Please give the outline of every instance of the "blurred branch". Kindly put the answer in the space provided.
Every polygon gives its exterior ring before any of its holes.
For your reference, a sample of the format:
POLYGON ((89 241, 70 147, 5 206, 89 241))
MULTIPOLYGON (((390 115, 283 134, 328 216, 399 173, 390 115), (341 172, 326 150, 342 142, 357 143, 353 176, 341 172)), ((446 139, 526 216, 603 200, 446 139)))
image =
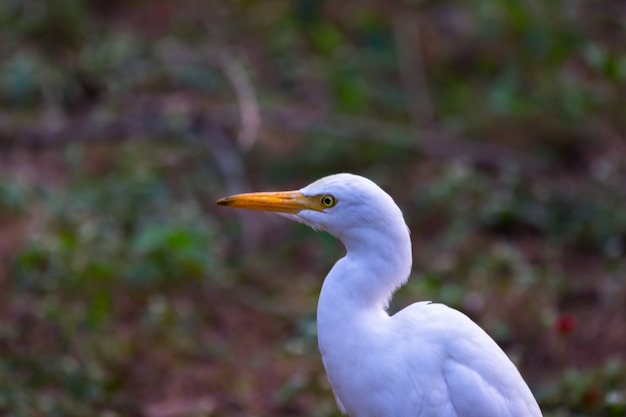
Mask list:
POLYGON ((364 140, 383 143, 389 146, 401 147, 436 159, 466 159, 480 165, 501 168, 515 166, 530 176, 544 167, 538 159, 503 146, 466 140, 438 130, 408 129, 402 125, 376 120, 351 116, 338 116, 330 117, 326 115, 300 109, 284 108, 264 111, 266 123, 276 129, 286 129, 308 134, 316 133, 347 140, 364 140))
POLYGON ((237 142, 242 149, 249 150, 256 142, 261 123, 260 111, 252 82, 240 59, 225 51, 207 52, 202 56, 196 51, 192 51, 180 43, 170 41, 164 43, 159 50, 162 63, 169 67, 192 63, 216 67, 220 69, 231 84, 237 99, 239 107, 240 123, 237 138, 237 142))
MULTIPOLYGON (((255 92, 251 81, 241 62, 231 54, 223 51, 207 51, 201 54, 177 42, 169 41, 162 43, 159 49, 160 59, 165 66, 176 68, 184 64, 195 64, 215 67, 222 71, 234 90, 239 110, 239 123, 236 143, 244 150, 248 150, 256 143, 261 119, 255 92)), ((242 193, 251 190, 240 154, 227 132, 227 128, 237 123, 232 120, 230 108, 227 114, 214 114, 204 104, 197 108, 188 108, 186 117, 192 120, 189 131, 173 131, 172 135, 188 137, 205 145, 212 155, 215 165, 221 173, 224 180, 225 190, 228 194, 242 193)), ((263 235, 263 225, 254 220, 254 216, 245 211, 237 211, 237 215, 246 231, 246 239, 241 241, 241 249, 248 254, 256 251, 263 235)), ((172 126, 153 126, 156 131, 169 131, 172 126)))
POLYGON ((393 22, 396 49, 398 57, 398 64, 405 97, 411 121, 415 128, 424 125, 432 125, 435 119, 435 114, 429 90, 425 68, 421 53, 418 16, 410 15, 396 17, 393 22))
MULTIPOLYGON (((105 119, 92 115, 56 120, 54 129, 50 129, 46 120, 22 121, 6 113, 0 114, 0 147, 8 148, 16 146, 33 148, 59 146, 75 141, 92 142, 148 137, 169 141, 174 137, 189 136, 191 129, 193 138, 205 141, 219 163, 225 178, 245 177, 237 151, 233 148, 224 128, 238 125, 232 114, 232 105, 225 104, 215 105, 208 109, 201 102, 196 110, 190 105, 188 118, 193 119, 192 126, 171 123, 167 108, 172 99, 171 95, 151 95, 147 96, 136 96, 116 106, 119 111, 117 118, 105 119), (233 169, 240 169, 239 173, 229 171, 233 169)), ((473 141, 436 130, 411 129, 399 124, 351 116, 330 116, 326 113, 304 108, 267 108, 262 109, 266 126, 270 130, 306 134, 319 134, 346 140, 378 142, 390 146, 399 147, 434 158, 445 159, 466 159, 481 165, 499 168, 515 166, 529 175, 544 167, 538 159, 504 146, 473 141)), ((244 182, 228 185, 228 191, 245 192, 244 182)))
POLYGON ((237 140, 239 144, 244 150, 248 150, 253 146, 257 139, 261 121, 260 113, 254 89, 251 81, 241 62, 230 55, 222 54, 220 61, 224 73, 230 81, 237 95, 240 111, 240 127, 237 140))
MULTIPOLYGON (((195 139, 206 146, 212 154, 214 163, 221 173, 225 186, 225 191, 229 194, 234 194, 251 191, 251 187, 247 180, 246 170, 238 152, 221 123, 211 123, 211 114, 204 117, 195 117, 192 132, 187 132, 186 136, 195 139)), ((245 210, 237 210, 234 215, 238 216, 245 232, 245 239, 240 239, 241 250, 245 253, 252 253, 258 250, 265 227, 253 214, 245 210)))

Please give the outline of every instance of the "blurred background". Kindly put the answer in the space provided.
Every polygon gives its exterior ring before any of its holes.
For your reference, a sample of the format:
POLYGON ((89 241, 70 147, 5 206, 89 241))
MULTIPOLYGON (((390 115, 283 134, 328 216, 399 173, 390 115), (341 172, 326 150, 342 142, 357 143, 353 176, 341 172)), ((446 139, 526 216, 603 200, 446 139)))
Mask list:
POLYGON ((372 178, 396 199, 413 233, 414 267, 410 283, 393 298, 392 312, 424 298, 446 303, 467 313, 492 335, 518 365, 547 416, 626 416, 626 101, 626 3, 620 0, 436 1, 425 0, 342 2, 303 0, 238 1, 164 0, 1 0, 0 11, 0 414, 7 416, 162 416, 339 416, 316 347, 315 310, 322 279, 344 249, 332 238, 274 216, 215 207, 216 198, 239 192, 298 188, 334 172, 353 172, 372 178))

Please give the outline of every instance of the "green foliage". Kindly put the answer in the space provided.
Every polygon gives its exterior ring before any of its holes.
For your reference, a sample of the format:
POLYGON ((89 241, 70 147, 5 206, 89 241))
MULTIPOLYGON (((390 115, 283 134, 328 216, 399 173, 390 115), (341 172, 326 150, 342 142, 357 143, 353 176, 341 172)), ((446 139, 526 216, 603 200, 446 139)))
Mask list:
POLYGON ((25 211, 28 199, 27 192, 24 185, 19 181, 13 178, 8 177, 0 179, 0 218, 3 216, 13 216, 25 211))
POLYGON ((199 208, 192 200, 183 201, 175 208, 185 214, 177 223, 171 220, 172 208, 168 206, 174 198, 171 191, 151 173, 133 167, 132 172, 110 174, 98 179, 98 187, 93 186, 94 178, 80 178, 67 189, 44 193, 42 198, 51 216, 39 231, 35 231, 35 237, 28 243, 22 255, 17 258, 14 267, 14 276, 18 286, 46 286, 53 282, 78 285, 86 279, 102 283, 112 280, 122 280, 131 285, 140 285, 152 282, 165 285, 176 280, 179 276, 200 278, 206 276, 215 264, 210 252, 212 237, 211 228, 201 214, 199 208))
POLYGON ((450 236, 463 240, 472 229, 477 227, 500 234, 511 234, 522 233, 537 234, 562 244, 587 246, 609 255, 607 251, 611 244, 622 239, 626 234, 626 218, 620 208, 626 203, 626 195, 617 182, 601 180, 591 183, 588 188, 564 189, 527 179, 514 170, 501 172, 498 178, 486 175, 460 162, 446 168, 424 188, 420 190, 418 203, 423 210, 421 214, 427 219, 429 215, 446 215, 450 230, 461 234, 450 236))
POLYGON ((43 40, 49 46, 55 45, 74 44, 80 41, 87 28, 90 18, 85 2, 81 0, 65 0, 55 1, 37 0, 29 1, 9 0, 2 3, 0 7, 0 25, 2 32, 12 40, 43 40))
POLYGON ((590 414, 610 417, 622 415, 626 409, 626 402, 619 387, 624 385, 624 365, 622 359, 610 359, 602 366, 584 371, 573 369, 566 370, 561 379, 546 387, 538 393, 545 404, 549 404, 557 410, 563 401, 571 405, 573 416, 590 414))
MULTIPOLYGON (((65 186, 19 188, 14 181, 5 180, 0 187, 4 211, 14 216, 34 214, 25 207, 37 207, 41 213, 22 246, 12 259, 5 289, 13 300, 12 304, 29 303, 28 320, 38 323, 34 329, 22 328, 18 322, 5 324, 0 333, 0 341, 16 344, 3 359, 0 377, 0 410, 10 410, 20 416, 40 415, 95 415, 117 415, 117 410, 126 408, 120 395, 123 384, 115 369, 133 356, 137 345, 122 335, 103 340, 104 334, 111 332, 124 314, 152 317, 155 311, 153 297, 161 292, 188 286, 202 289, 203 281, 217 279, 218 262, 212 251, 214 246, 214 227, 202 213, 194 195, 183 193, 162 181, 162 168, 147 156, 151 152, 143 146, 132 146, 115 152, 117 160, 107 172, 91 173, 83 161, 84 157, 81 148, 75 148, 66 156, 74 174, 65 186), (19 347, 42 331, 49 332, 54 342, 47 346, 38 340, 19 347), (136 304, 130 311, 118 310, 133 299, 136 304)), ((160 320, 148 326, 148 330, 154 326, 179 329, 182 323, 176 319, 167 321, 160 320)), ((195 330, 195 324, 185 331, 177 330, 177 344, 187 339, 195 330)))

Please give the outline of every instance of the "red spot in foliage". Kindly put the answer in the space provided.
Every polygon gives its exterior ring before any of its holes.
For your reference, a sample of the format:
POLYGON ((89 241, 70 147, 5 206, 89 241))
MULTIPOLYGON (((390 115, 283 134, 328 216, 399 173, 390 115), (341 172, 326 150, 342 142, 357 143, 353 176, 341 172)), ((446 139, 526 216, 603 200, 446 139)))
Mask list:
POLYGON ((602 399, 602 391, 596 387, 592 387, 583 395, 583 400, 587 406, 593 406, 598 404, 602 399))
POLYGON ((572 315, 566 314, 561 314, 556 320, 554 326, 557 333, 564 335, 569 335, 573 330, 576 325, 576 320, 572 315))

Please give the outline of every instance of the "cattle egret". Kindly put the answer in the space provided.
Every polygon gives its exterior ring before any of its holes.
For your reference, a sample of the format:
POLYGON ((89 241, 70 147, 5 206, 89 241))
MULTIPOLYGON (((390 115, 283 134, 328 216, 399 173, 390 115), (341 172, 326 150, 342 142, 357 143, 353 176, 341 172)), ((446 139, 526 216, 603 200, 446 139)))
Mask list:
POLYGON ((351 417, 541 417, 541 411, 529 388, 512 362, 491 337, 463 313, 441 304, 425 301, 415 303, 390 316, 387 312, 387 306, 394 292, 408 280, 412 263, 412 253, 409 231, 400 210, 389 195, 367 178, 345 173, 325 177, 297 191, 240 194, 217 200, 218 205, 275 212, 290 219, 330 233, 342 242, 348 252, 333 267, 323 282, 317 309, 318 343, 326 372, 341 411, 351 417))

